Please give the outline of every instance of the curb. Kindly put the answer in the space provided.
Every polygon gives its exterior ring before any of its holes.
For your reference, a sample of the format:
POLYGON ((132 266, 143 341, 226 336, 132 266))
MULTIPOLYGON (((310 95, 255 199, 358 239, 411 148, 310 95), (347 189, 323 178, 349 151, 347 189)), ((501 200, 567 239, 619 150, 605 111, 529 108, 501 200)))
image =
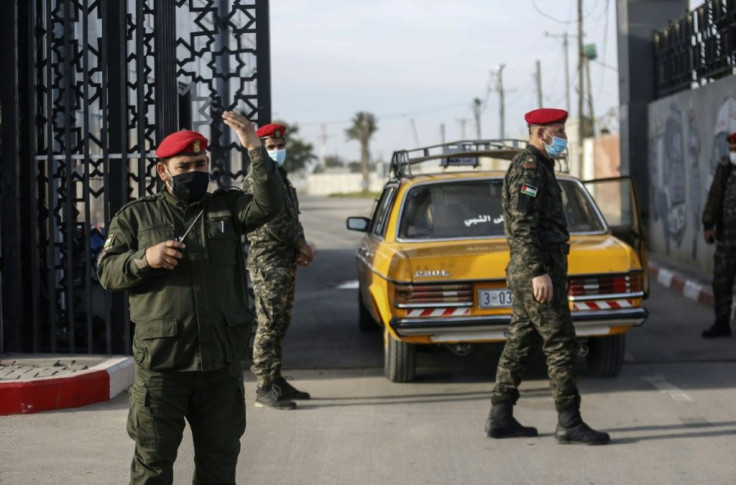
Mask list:
POLYGON ((104 362, 89 369, 76 373, 72 376, 63 376, 38 379, 24 379, 0 382, 0 394, 3 398, 0 402, 0 415, 26 414, 59 409, 73 408, 109 400, 132 385, 134 373, 133 357, 117 357, 108 359, 104 362))
POLYGON ((661 285, 701 304, 712 307, 714 303, 712 289, 703 285, 699 282, 688 278, 680 273, 658 265, 650 261, 649 265, 650 281, 655 281, 661 285))
MULTIPOLYGON (((650 277, 650 281, 655 281, 666 288, 698 303, 712 308, 714 305, 714 299, 711 285, 704 285, 701 281, 689 278, 681 273, 653 262, 650 260, 648 265, 650 277)), ((736 309, 734 309, 732 317, 736 318, 736 309)))

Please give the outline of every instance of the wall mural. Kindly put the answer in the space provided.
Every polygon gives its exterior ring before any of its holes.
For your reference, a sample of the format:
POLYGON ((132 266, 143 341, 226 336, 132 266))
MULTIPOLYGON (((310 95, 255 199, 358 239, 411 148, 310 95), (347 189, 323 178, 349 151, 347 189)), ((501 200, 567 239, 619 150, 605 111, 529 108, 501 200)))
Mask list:
POLYGON ((648 231, 651 250, 708 272, 712 271, 712 258, 714 247, 706 245, 703 240, 701 216, 715 169, 720 159, 728 153, 727 135, 736 131, 736 77, 730 77, 702 87, 655 101, 649 105, 650 217, 648 231))

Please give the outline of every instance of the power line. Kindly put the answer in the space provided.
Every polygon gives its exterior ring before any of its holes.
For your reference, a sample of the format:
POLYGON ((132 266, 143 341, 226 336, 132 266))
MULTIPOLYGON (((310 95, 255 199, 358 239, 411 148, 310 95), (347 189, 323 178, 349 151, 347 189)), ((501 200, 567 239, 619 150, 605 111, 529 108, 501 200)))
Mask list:
POLYGON ((561 20, 554 17, 546 13, 540 9, 537 5, 535 0, 531 0, 531 2, 533 6, 537 12, 545 17, 562 24, 572 24, 577 22, 576 20, 570 21, 561 20))
MULTIPOLYGON (((539 6, 536 4, 536 0, 530 0, 533 6, 537 12, 543 16, 552 20, 558 23, 565 24, 574 24, 578 22, 578 20, 570 20, 570 21, 558 19, 547 13, 541 10, 539 6)), ((583 18, 584 20, 590 17, 593 13, 597 7, 600 2, 597 2, 593 9, 586 14, 583 18)))
POLYGON ((591 10, 588 13, 585 18, 591 17, 593 21, 599 22, 602 20, 604 20, 604 16, 607 12, 608 6, 608 0, 597 0, 595 4, 591 10), (593 13, 597 10, 599 5, 601 5, 601 1, 603 1, 603 5, 606 7, 603 10, 603 15, 597 17, 593 17, 593 13))

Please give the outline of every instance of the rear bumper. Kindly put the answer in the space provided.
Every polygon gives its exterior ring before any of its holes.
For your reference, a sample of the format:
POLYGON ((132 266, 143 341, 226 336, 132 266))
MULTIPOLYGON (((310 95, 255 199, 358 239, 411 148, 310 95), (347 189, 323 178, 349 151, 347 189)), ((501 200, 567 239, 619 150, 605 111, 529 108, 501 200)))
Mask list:
MULTIPOLYGON (((435 342, 480 341, 501 341, 506 339, 508 326, 510 321, 510 315, 494 316, 463 317, 441 318, 396 318, 391 320, 390 324, 394 331, 401 337, 428 336, 435 342)), ((581 337, 607 335, 612 327, 632 327, 642 325, 648 316, 648 311, 644 308, 630 308, 611 310, 581 311, 573 312, 572 317, 577 335, 581 337)))

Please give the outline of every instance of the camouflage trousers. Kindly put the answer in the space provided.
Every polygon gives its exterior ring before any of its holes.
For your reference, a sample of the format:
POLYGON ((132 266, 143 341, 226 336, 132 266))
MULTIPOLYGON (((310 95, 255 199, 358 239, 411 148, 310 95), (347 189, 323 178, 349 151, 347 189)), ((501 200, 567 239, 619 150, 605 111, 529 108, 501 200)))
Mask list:
POLYGON ((733 298, 733 292, 736 275, 736 241, 730 242, 724 243, 718 243, 716 249, 714 256, 714 274, 713 283, 714 307, 717 321, 729 323, 731 319, 733 298))
POLYGON ((553 286, 553 299, 550 303, 540 304, 533 298, 532 276, 528 271, 525 264, 513 255, 507 269, 507 281, 512 294, 512 315, 506 342, 497 368, 496 383, 492 393, 492 403, 510 402, 514 405, 519 397, 518 387, 521 382, 526 365, 531 355, 541 346, 546 358, 548 373, 557 411, 559 412, 579 409, 580 397, 576 382, 575 369, 578 346, 568 304, 567 291, 567 256, 560 251, 559 253, 544 253, 546 259, 545 266, 551 269, 549 273, 553 286))
POLYGON ((254 289, 257 328, 253 349, 253 363, 251 369, 261 383, 266 378, 274 379, 281 375, 283 342, 291 321, 292 309, 294 302, 296 267, 293 250, 267 260, 256 258, 249 261, 249 270, 254 289))
POLYGON ((129 413, 127 423, 128 434, 135 442, 135 453, 131 465, 131 485, 174 484, 173 467, 182 438, 186 419, 191 430, 195 454, 194 484, 216 483, 221 484, 235 484, 237 462, 241 447, 240 439, 246 429, 246 412, 242 371, 239 365, 206 372, 151 371, 136 365, 134 382, 129 391, 129 413))

